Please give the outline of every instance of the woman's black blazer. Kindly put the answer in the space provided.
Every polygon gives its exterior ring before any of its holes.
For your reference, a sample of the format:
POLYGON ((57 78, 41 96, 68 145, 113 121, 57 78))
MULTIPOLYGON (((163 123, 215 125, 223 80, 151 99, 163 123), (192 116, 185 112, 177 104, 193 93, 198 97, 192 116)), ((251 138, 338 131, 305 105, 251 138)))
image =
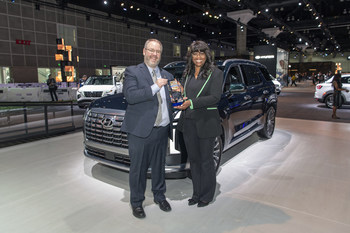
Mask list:
MULTIPOLYGON (((195 91, 196 98, 191 99, 192 104, 192 108, 190 116, 191 119, 195 120, 196 124, 197 132, 197 137, 202 138, 215 137, 221 134, 222 132, 219 113, 217 108, 217 104, 221 98, 222 92, 223 76, 223 72, 215 67, 209 79, 203 86, 198 86, 195 91)), ((184 133, 183 123, 186 119, 182 111, 178 124, 177 129, 184 133)), ((186 94, 186 83, 184 86, 185 90, 184 91, 186 94)))

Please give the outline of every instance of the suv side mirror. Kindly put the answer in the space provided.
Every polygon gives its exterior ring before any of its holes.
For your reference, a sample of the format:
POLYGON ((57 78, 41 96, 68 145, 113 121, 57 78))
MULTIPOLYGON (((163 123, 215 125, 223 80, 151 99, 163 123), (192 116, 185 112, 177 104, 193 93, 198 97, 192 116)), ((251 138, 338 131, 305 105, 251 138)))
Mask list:
POLYGON ((240 83, 238 84, 230 84, 230 88, 229 89, 230 93, 236 93, 245 91, 246 87, 244 84, 240 83))

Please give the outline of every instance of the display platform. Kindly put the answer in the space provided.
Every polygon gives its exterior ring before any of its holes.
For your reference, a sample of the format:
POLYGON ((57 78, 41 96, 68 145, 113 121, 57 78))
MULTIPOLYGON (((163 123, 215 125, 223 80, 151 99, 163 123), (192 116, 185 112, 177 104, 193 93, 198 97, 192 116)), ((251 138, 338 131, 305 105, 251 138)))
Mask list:
POLYGON ((177 180, 167 180, 167 197, 173 209, 169 214, 162 211, 153 202, 150 180, 147 185, 146 198, 144 205, 147 217, 142 220, 133 217, 129 204, 128 174, 96 163, 83 157, 83 134, 80 132, 0 149, 0 232, 34 233, 61 233, 80 232, 89 233, 112 232, 146 232, 159 233, 163 232, 210 233, 216 232, 273 233, 293 233, 297 232, 318 233, 339 233, 350 232, 350 178, 349 141, 350 125, 345 123, 277 118, 277 126, 274 136, 269 140, 259 140, 255 134, 236 147, 225 152, 222 166, 217 178, 217 189, 214 202, 206 207, 187 206, 187 200, 192 194, 191 182, 188 178, 177 180))

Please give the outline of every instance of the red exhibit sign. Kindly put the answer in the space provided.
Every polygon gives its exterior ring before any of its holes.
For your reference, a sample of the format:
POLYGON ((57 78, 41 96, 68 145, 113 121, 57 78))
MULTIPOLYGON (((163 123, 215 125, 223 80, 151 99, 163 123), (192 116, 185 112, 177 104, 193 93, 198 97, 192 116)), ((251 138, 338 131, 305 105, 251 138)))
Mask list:
POLYGON ((29 40, 24 40, 16 39, 16 44, 30 45, 31 41, 29 40))

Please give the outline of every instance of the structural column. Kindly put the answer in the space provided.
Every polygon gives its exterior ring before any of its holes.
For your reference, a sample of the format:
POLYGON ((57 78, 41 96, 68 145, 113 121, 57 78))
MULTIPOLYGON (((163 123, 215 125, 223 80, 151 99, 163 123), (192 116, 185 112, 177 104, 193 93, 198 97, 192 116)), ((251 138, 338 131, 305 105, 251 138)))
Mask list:
POLYGON ((236 47, 237 55, 243 55, 247 54, 246 43, 247 45, 247 30, 245 26, 241 26, 237 25, 236 36, 237 40, 236 43, 236 47))

